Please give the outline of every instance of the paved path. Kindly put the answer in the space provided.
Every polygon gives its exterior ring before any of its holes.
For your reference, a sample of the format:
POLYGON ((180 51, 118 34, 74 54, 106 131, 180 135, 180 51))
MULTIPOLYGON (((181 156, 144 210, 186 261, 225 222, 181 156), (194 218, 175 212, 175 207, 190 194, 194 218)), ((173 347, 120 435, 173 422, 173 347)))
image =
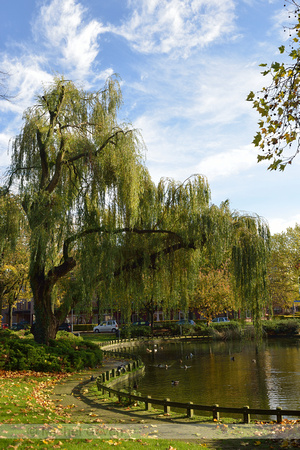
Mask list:
MULTIPOLYGON (((221 424, 211 423, 200 423, 196 421, 191 421, 183 415, 177 417, 166 415, 160 410, 145 411, 143 403, 140 409, 119 406, 108 397, 103 398, 96 393, 92 393, 89 388, 96 383, 95 379, 103 372, 115 368, 126 361, 120 359, 104 358, 102 367, 98 369, 87 370, 80 373, 74 374, 58 383, 51 394, 51 400, 63 406, 69 406, 70 419, 72 423, 72 412, 76 413, 76 423, 80 424, 82 436, 91 436, 90 432, 96 434, 107 432, 111 436, 124 438, 134 436, 138 438, 180 439, 205 444, 210 448, 232 448, 233 438, 238 439, 245 438, 245 432, 249 430, 251 439, 251 431, 245 426, 230 425, 223 428, 221 424)), ((253 430, 253 438, 256 437, 253 430)))
POLYGON ((102 367, 99 369, 93 369, 74 374, 64 379, 55 385, 54 389, 51 395, 51 400, 63 406, 70 406, 70 414, 73 408, 76 408, 76 417, 78 421, 87 422, 96 422, 101 420, 105 423, 127 423, 138 422, 142 423, 149 422, 158 422, 172 420, 161 411, 154 410, 149 412, 144 410, 144 404, 137 410, 126 407, 120 407, 116 404, 115 399, 110 400, 108 396, 103 399, 97 395, 97 392, 93 393, 89 392, 91 385, 96 383, 96 377, 106 371, 118 367, 120 364, 128 362, 122 359, 104 358, 102 367))

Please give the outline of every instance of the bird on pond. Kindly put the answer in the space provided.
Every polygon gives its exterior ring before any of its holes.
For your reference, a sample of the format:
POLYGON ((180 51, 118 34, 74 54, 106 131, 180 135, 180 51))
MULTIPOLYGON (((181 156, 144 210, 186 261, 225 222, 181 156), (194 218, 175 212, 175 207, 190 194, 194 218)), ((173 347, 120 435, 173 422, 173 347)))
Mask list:
POLYGON ((177 386, 179 383, 179 381, 174 381, 173 379, 171 383, 173 387, 174 386, 177 386))
POLYGON ((158 364, 157 367, 159 368, 168 369, 170 366, 171 365, 163 364, 158 364))

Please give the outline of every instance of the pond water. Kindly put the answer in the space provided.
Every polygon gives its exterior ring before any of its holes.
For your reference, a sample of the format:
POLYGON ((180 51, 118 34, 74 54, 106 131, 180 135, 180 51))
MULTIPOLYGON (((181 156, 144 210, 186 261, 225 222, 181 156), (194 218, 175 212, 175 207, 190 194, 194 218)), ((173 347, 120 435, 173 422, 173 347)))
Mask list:
POLYGON ((283 340, 274 339, 264 343, 257 349, 255 343, 249 342, 214 342, 204 343, 200 341, 164 343, 153 346, 141 346, 133 350, 135 354, 139 354, 146 366, 145 375, 138 379, 138 391, 143 395, 150 395, 154 398, 168 398, 172 401, 191 402, 206 405, 218 404, 222 406, 242 407, 247 405, 251 408, 273 409, 279 406, 285 409, 300 409, 300 341, 291 339, 283 340), (174 386, 171 381, 180 382, 174 386))

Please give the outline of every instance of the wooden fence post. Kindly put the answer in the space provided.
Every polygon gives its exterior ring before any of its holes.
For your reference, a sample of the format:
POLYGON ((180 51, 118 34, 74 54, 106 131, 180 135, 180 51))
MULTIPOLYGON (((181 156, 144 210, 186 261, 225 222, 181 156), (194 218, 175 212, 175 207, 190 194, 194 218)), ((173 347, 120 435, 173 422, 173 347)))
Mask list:
POLYGON ((192 408, 193 402, 189 402, 189 406, 187 408, 187 416, 188 418, 192 418, 194 414, 194 409, 192 408))
POLYGON ((276 413, 277 419, 277 423, 281 423, 282 421, 282 412, 281 414, 282 409, 281 407, 277 407, 276 409, 277 411, 277 415, 276 413))
POLYGON ((250 422, 250 415, 248 411, 249 410, 249 406, 244 406, 243 411, 243 419, 244 423, 249 424, 250 422))
POLYGON ((151 401, 148 401, 148 399, 151 400, 151 396, 149 395, 147 395, 147 400, 145 402, 145 410, 148 411, 152 408, 152 406, 151 401))
POLYGON ((170 401, 170 400, 169 398, 165 398, 167 399, 164 399, 164 413, 170 413, 170 406, 166 403, 170 401))
POLYGON ((213 405, 213 420, 219 421, 220 419, 219 411, 216 409, 220 406, 218 404, 214 404, 216 405, 213 405))

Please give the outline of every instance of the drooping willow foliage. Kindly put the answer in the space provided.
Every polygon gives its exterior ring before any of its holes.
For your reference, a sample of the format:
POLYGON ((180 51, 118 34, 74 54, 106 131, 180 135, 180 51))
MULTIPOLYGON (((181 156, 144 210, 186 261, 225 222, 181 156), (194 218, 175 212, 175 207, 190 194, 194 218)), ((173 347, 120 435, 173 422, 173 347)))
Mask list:
MULTIPOLYGON (((179 308, 187 310, 194 291, 194 284, 205 255, 215 267, 228 257, 234 242, 237 256, 239 247, 245 252, 248 245, 258 245, 258 250, 267 243, 261 236, 257 218, 232 217, 227 201, 219 207, 210 204, 210 189, 205 177, 195 176, 181 183, 166 179, 155 186, 144 164, 144 145, 139 133, 127 124, 118 123, 117 113, 122 100, 117 78, 110 78, 102 90, 91 93, 78 88, 71 82, 58 77, 37 100, 37 104, 25 112, 23 128, 12 144, 12 161, 8 177, 8 185, 17 184, 30 231, 30 279, 35 305, 36 325, 35 340, 47 343, 51 337, 55 337, 58 325, 65 317, 69 309, 79 303, 87 310, 91 307, 92 300, 98 298, 103 307, 121 311, 128 318, 132 310, 157 307, 167 312, 179 308), (58 294, 61 298, 60 307, 55 307, 58 294)), ((263 282, 255 284, 251 275, 264 277, 264 273, 250 269, 249 276, 237 274, 237 287, 243 296, 257 291, 254 302, 261 308, 258 292, 263 286, 263 282)), ((259 252, 255 264, 264 267, 265 253, 259 252)), ((242 256, 239 261, 243 264, 247 261, 242 256)))
POLYGON ((241 216, 234 220, 233 219, 234 241, 232 249, 232 257, 233 271, 236 282, 237 295, 240 297, 242 311, 250 310, 259 335, 260 332, 260 321, 262 314, 263 307, 268 306, 269 299, 267 285, 267 263, 269 256, 269 249, 270 235, 268 227, 266 223, 258 218, 255 221, 253 217, 241 216))

